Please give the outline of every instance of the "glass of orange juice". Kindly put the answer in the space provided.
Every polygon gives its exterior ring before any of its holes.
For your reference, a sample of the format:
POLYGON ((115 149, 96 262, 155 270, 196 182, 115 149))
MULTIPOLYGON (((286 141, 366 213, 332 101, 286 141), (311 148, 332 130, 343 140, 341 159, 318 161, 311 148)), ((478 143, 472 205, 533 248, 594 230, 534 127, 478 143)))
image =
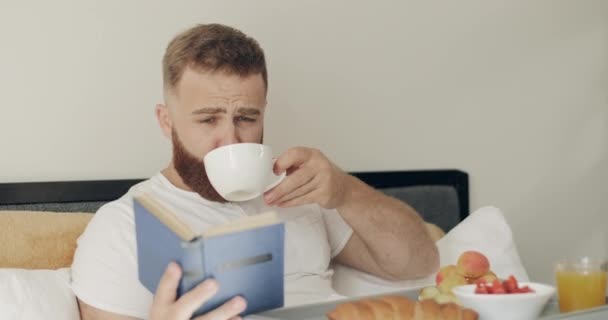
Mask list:
POLYGON ((606 303, 606 293, 608 266, 607 260, 584 257, 585 258, 564 260, 560 261, 556 264, 555 270, 560 312, 567 312, 601 306, 606 303))

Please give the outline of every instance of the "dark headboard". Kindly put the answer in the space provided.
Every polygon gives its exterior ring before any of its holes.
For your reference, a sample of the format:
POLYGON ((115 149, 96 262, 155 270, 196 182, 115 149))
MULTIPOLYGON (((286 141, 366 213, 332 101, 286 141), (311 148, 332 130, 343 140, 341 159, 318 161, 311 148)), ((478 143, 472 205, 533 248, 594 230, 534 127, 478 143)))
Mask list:
MULTIPOLYGON (((423 171, 352 172, 352 174, 377 189, 387 194, 403 200, 419 211, 425 220, 436 224, 447 232, 469 214, 468 174, 458 170, 430 170, 423 171)), ((75 212, 94 212, 102 205, 107 202, 118 198, 122 195, 133 185, 141 181, 141 179, 129 180, 70 181, 56 182, 0 183, 0 210, 29 210, 75 212)))
POLYGON ((439 225, 446 233, 469 215, 469 193, 468 174, 459 170, 427 170, 425 171, 396 171, 374 172, 353 172, 352 174, 373 187, 389 195, 397 198, 407 203, 416 209, 426 221, 439 225))

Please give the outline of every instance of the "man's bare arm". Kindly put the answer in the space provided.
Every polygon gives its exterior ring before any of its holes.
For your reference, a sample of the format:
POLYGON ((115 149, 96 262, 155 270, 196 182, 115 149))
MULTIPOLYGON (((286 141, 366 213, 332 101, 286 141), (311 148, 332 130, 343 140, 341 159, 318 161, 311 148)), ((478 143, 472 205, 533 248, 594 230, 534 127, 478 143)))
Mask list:
POLYGON ((265 194, 267 204, 282 207, 292 207, 312 203, 317 203, 324 208, 337 210, 345 221, 352 227, 354 233, 344 249, 335 259, 339 262, 388 279, 410 279, 424 277, 436 271, 439 265, 439 257, 437 247, 427 232, 424 222, 416 211, 408 205, 397 199, 389 197, 375 190, 358 179, 347 174, 335 165, 318 150, 300 147, 288 149, 277 159, 274 166, 275 173, 288 172, 287 177, 276 187, 265 194))
POLYGON ((389 197, 373 189, 354 177, 348 176, 346 185, 350 185, 348 197, 337 209, 342 216, 355 231, 345 247, 335 260, 341 263, 366 271, 391 280, 399 280, 420 278, 435 272, 439 265, 438 251, 425 223, 414 209, 397 199, 389 197))

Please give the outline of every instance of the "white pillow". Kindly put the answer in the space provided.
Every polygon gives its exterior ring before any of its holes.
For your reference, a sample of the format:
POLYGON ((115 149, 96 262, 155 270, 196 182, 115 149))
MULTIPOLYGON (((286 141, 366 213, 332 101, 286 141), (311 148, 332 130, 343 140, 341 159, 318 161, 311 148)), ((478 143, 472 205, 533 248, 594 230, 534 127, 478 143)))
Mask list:
MULTIPOLYGON (((498 277, 505 278, 512 273, 520 281, 528 281, 528 276, 522 264, 513 240, 511 230, 500 210, 494 207, 484 207, 477 210, 456 226, 436 243, 440 253, 440 265, 456 264, 457 258, 463 251, 476 250, 485 254, 490 262, 492 271, 496 273, 498 277)), ((435 284, 435 273, 424 279, 391 282, 346 266, 336 265, 332 281, 333 288, 340 294, 347 296, 358 296, 385 293, 393 291, 420 288, 435 284)))
POLYGON ((489 206, 478 209, 437 242, 440 253, 441 265, 456 264, 458 257, 463 251, 470 250, 474 250, 479 251, 486 255, 490 263, 491 270, 500 278, 506 278, 510 275, 514 275, 520 282, 527 282, 529 279, 527 272, 522 264, 514 241, 511 229, 499 208, 489 206))
POLYGON ((70 269, 66 268, 55 270, 44 270, 10 269, 0 269, 0 319, 49 319, 76 320, 80 319, 79 312, 76 299, 70 287, 70 269))

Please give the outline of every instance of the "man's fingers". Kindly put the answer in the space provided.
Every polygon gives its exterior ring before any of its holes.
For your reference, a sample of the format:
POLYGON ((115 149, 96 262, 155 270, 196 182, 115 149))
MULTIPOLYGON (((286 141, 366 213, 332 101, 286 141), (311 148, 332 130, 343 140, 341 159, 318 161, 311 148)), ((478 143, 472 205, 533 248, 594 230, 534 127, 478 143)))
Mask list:
POLYGON ((293 199, 285 202, 279 203, 277 205, 282 208, 299 206, 312 203, 317 203, 314 201, 317 193, 318 189, 314 189, 314 190, 308 193, 293 199))
POLYGON ((284 195, 280 198, 274 201, 274 203, 279 205, 286 202, 302 196, 309 193, 313 191, 317 188, 317 177, 313 176, 310 180, 306 181, 305 183, 289 193, 284 195))
POLYGON ((290 193, 313 180, 314 178, 314 174, 311 169, 302 168, 296 171, 291 175, 287 176, 283 181, 265 195, 265 199, 268 204, 270 204, 286 200, 287 199, 283 199, 286 195, 290 193))
POLYGON ((155 295, 154 300, 159 303, 165 305, 171 304, 176 300, 177 290, 181 276, 181 268, 174 262, 168 263, 168 265, 159 282, 155 295))
POLYGON ((300 166, 307 161, 310 157, 311 150, 307 148, 297 147, 295 148, 290 148, 277 158, 274 164, 274 169, 275 174, 278 174, 288 170, 289 168, 296 167, 300 166))
POLYGON ((207 301, 216 294, 219 288, 217 281, 213 279, 207 279, 185 294, 180 297, 176 304, 179 310, 183 310, 188 315, 192 315, 201 305, 207 301))
POLYGON ((197 320, 225 320, 232 319, 238 316, 242 312, 246 309, 247 304, 244 298, 238 296, 233 298, 219 307, 205 314, 194 319, 197 320))

